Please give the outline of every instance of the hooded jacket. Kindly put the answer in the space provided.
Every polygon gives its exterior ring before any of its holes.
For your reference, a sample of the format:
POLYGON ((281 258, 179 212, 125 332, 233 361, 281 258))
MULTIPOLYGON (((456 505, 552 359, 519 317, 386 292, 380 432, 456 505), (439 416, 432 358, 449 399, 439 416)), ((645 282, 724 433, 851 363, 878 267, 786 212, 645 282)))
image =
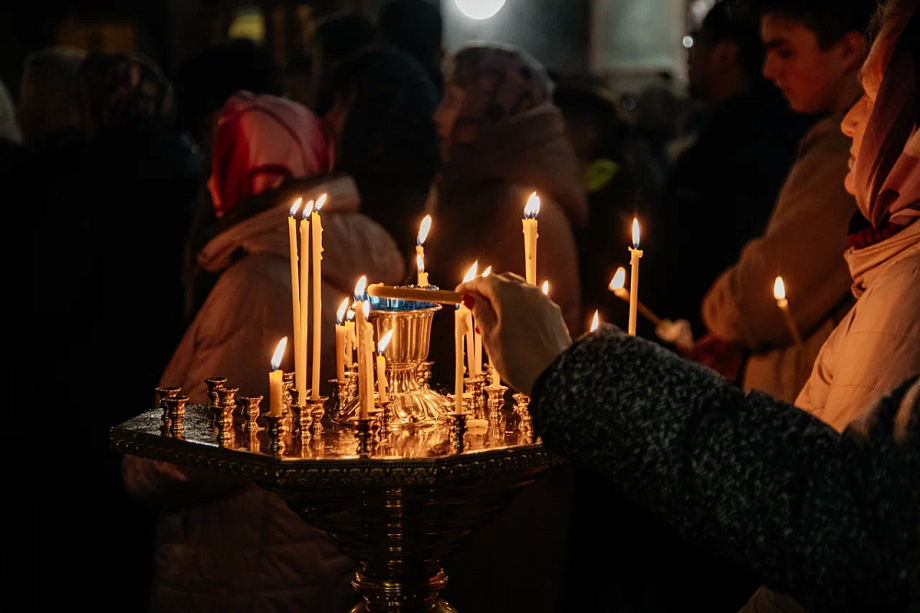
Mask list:
MULTIPOLYGON (((278 611, 326 612, 346 609, 355 603, 348 581, 354 566, 328 537, 300 520, 279 497, 248 482, 241 482, 160 462, 125 457, 124 484, 138 498, 160 506, 156 548, 156 575, 152 601, 153 611, 273 612, 278 611)), ((245 395, 268 395, 267 363, 279 339, 292 333, 291 286, 287 221, 291 202, 285 200, 214 237, 201 252, 198 263, 208 272, 220 272, 220 277, 173 356, 162 378, 162 385, 181 386, 193 403, 207 402, 204 378, 223 375, 245 395)), ((337 305, 352 292, 356 279, 364 273, 375 282, 395 283, 402 278, 405 266, 392 238, 377 224, 355 211, 357 196, 349 179, 344 182, 352 187, 352 197, 342 194, 342 186, 320 185, 302 197, 315 198, 324 193, 339 193, 324 208, 323 325, 323 372, 334 373, 334 318, 337 305)), ((283 368, 290 370, 294 360, 289 351, 283 368)))

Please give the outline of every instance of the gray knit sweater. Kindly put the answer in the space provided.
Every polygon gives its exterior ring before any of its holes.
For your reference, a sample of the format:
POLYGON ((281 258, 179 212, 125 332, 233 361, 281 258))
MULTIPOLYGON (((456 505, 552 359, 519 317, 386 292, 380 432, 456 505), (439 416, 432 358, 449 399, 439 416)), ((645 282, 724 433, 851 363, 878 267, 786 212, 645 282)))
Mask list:
POLYGON ((915 378, 873 407, 841 435, 809 414, 761 393, 744 394, 709 369, 683 360, 653 344, 609 328, 586 337, 561 356, 537 381, 531 405, 535 426, 547 446, 569 460, 609 475, 630 495, 674 524, 685 538, 721 550, 751 568, 768 587, 793 596, 811 611, 914 611, 920 604, 909 592, 917 588, 920 533, 920 383, 915 378))

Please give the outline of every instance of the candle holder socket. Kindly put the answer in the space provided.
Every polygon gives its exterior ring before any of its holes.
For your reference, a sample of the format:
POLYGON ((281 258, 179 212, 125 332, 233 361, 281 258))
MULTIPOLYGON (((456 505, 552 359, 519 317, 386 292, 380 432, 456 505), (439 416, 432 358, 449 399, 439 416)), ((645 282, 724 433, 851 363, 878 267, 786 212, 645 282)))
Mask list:
POLYGON ((299 432, 301 437, 308 439, 312 436, 311 430, 313 423, 313 416, 312 407, 308 401, 305 403, 298 403, 292 407, 292 414, 294 422, 294 429, 299 432))
POLYGON ((286 446, 285 437, 288 432, 286 425, 284 415, 278 416, 267 415, 266 418, 268 425, 268 432, 270 443, 269 450, 273 456, 282 456, 286 451, 286 446))
POLYGON ((283 374, 283 378, 282 391, 283 389, 282 406, 288 409, 295 403, 294 398, 294 392, 296 392, 295 385, 295 372, 286 372, 283 374))
POLYGON ((467 424, 468 414, 464 413, 453 413, 450 417, 450 444, 455 454, 462 454, 465 449, 465 444, 464 440, 467 429, 467 424))
POLYGON ((365 458, 370 457, 371 429, 372 419, 353 419, 355 430, 355 437, 357 444, 357 448, 356 452, 360 457, 365 458))
MULTIPOLYGON (((227 384, 227 378, 223 377, 212 377, 204 380, 208 390, 207 395, 209 399, 212 410, 220 406, 218 390, 223 389, 227 384)), ((212 426, 217 426, 217 419, 212 412, 212 426)))
POLYGON ((247 420, 245 428, 251 436, 260 430, 257 421, 261 412, 260 406, 263 396, 255 396, 253 397, 240 397, 238 403, 247 420))
POLYGON ((155 389, 158 399, 158 407, 162 410, 162 414, 161 418, 164 426, 168 428, 170 419, 169 417, 167 404, 165 402, 166 399, 178 396, 182 390, 178 387, 158 387, 155 389))
POLYGON ((322 421, 325 415, 325 405, 328 400, 328 397, 320 396, 319 397, 310 399, 309 404, 311 415, 311 420, 314 436, 322 436, 323 430, 322 421))
POLYGON ((189 400, 188 396, 181 395, 164 398, 164 402, 167 408, 168 417, 170 422, 169 431, 171 436, 177 437, 182 435, 184 428, 183 421, 184 419, 186 406, 189 400))
POLYGON ((479 375, 474 377, 465 377, 464 382, 465 396, 469 394, 470 400, 470 405, 468 410, 472 413, 474 419, 485 419, 486 415, 485 396, 484 394, 485 380, 484 376, 479 375))
POLYGON ((516 393, 513 398, 515 402, 514 407, 514 412, 520 417, 519 427, 520 431, 526 442, 533 443, 533 425, 531 416, 529 410, 530 397, 521 393, 516 393))

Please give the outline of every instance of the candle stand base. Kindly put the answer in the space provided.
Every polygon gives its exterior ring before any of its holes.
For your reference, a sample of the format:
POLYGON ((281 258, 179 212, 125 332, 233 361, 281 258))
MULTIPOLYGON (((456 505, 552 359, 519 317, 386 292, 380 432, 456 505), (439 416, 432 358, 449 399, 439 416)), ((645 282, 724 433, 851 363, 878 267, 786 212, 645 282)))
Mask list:
POLYGON ((312 436, 313 416, 312 408, 308 401, 305 403, 296 405, 292 407, 292 414, 294 422, 294 428, 296 433, 303 438, 309 439, 312 436))
POLYGON ((276 457, 284 455, 287 446, 285 441, 285 437, 287 433, 284 416, 276 416, 268 415, 266 418, 268 425, 268 433, 270 441, 269 450, 272 455, 276 457))
POLYGON ((312 397, 309 402, 309 409, 311 413, 312 425, 312 436, 322 436, 323 428, 322 421, 325 415, 325 407, 328 397, 320 397, 313 399, 312 397))
POLYGON ((164 403, 166 404, 169 423, 169 432, 172 437, 177 437, 182 436, 184 429, 184 425, 185 409, 189 399, 188 396, 180 395, 169 397, 164 399, 164 403))

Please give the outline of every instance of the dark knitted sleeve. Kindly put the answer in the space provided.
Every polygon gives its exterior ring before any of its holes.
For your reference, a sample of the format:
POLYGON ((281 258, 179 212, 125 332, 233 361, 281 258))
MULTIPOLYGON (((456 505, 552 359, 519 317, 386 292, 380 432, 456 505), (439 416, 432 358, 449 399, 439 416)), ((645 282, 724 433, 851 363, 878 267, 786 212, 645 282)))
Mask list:
POLYGON ((584 338, 559 358, 538 380, 530 406, 536 429, 549 447, 569 460, 606 474, 623 487, 627 494, 661 514, 691 540, 717 547, 755 571, 768 586, 810 603, 852 603, 872 597, 874 606, 903 604, 906 597, 908 569, 917 554, 920 459, 917 406, 905 435, 895 438, 895 419, 907 390, 907 385, 875 407, 862 430, 852 428, 841 435, 809 414, 761 393, 744 394, 709 369, 684 361, 654 344, 607 329, 584 338))

